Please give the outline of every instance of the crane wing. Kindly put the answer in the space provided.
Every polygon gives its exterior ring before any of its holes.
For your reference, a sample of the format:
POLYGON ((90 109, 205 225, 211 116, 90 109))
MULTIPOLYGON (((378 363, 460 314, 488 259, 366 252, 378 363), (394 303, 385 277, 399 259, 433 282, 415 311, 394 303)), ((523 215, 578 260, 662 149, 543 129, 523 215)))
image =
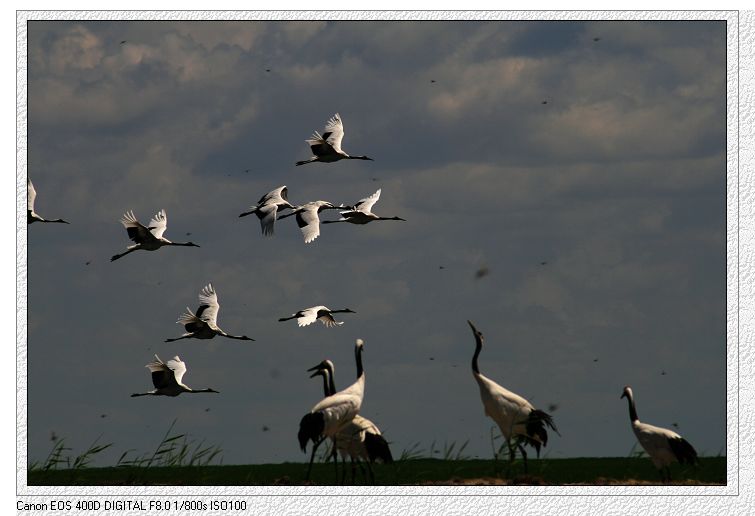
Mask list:
POLYGON ((342 121, 339 114, 337 112, 327 123, 323 132, 322 139, 333 148, 336 152, 341 153, 341 144, 344 133, 342 121))
POLYGON ((161 209, 150 221, 149 226, 151 232, 155 238, 160 239, 165 231, 167 227, 167 218, 165 210, 161 209))
POLYGON ((210 283, 199 293, 200 306, 197 312, 197 316, 203 321, 207 323, 212 327, 217 327, 217 316, 219 308, 219 304, 217 299, 217 295, 210 283))
POLYGON ((30 179, 27 176, 27 209, 30 211, 34 211, 34 205, 36 197, 36 191, 30 179))
POLYGON ((178 356, 174 356, 173 359, 169 360, 166 365, 171 371, 176 383, 181 385, 182 381, 182 378, 186 372, 186 365, 178 356))
POLYGON ((373 206, 380 199, 381 189, 378 189, 375 193, 370 196, 360 200, 354 205, 354 211, 360 211, 364 213, 370 213, 373 206))
POLYGON ((305 208, 296 213, 296 217, 297 223, 304 237, 305 243, 309 243, 316 239, 320 234, 320 223, 317 208, 316 206, 311 206, 306 208, 305 208))
POLYGON ((309 325, 313 323, 317 320, 317 314, 320 307, 312 307, 301 311, 302 314, 303 315, 297 318, 297 323, 299 327, 303 327, 309 325))
POLYGON ((261 227, 263 235, 272 236, 274 232, 274 226, 278 208, 276 204, 267 204, 257 209, 256 213, 260 220, 261 227))
POLYGON ((143 226, 136 218, 133 211, 127 211, 123 216, 120 221, 126 229, 129 237, 133 241, 137 243, 143 243, 155 237, 154 236, 147 227, 143 226))
POLYGON ((344 324, 342 322, 337 322, 330 313, 326 310, 321 310, 317 312, 317 319, 321 321, 326 327, 333 327, 344 324))
POLYGON ((168 366, 155 354, 155 361, 149 363, 145 366, 150 370, 153 384, 157 390, 171 385, 175 383, 174 377, 168 366))

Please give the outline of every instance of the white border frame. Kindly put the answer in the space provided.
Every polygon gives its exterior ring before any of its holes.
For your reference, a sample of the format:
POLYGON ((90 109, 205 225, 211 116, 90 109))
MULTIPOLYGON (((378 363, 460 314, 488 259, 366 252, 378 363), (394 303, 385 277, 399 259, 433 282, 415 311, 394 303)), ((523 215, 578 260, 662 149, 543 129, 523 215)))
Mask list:
MULTIPOLYGON (((739 367, 740 352, 739 345, 740 328, 751 330, 752 316, 740 324, 740 280, 739 259, 740 213, 746 221, 753 223, 754 207, 740 207, 739 147, 741 135, 748 163, 753 157, 753 130, 751 124, 739 135, 739 93, 753 97, 753 13, 732 11, 353 11, 193 11, 17 11, 17 143, 16 148, 17 182, 17 375, 16 406, 17 430, 16 495, 24 497, 24 502, 49 501, 46 497, 104 497, 123 499, 182 497, 209 497, 227 499, 256 496, 253 503, 278 510, 281 503, 309 511, 313 509, 305 499, 279 497, 326 496, 330 511, 346 500, 346 510, 355 508, 347 498, 333 499, 334 495, 411 496, 402 499, 392 496, 394 510, 426 510, 440 502, 446 511, 456 507, 469 512, 476 497, 505 495, 507 508, 544 509, 532 496, 559 496, 565 509, 579 501, 570 497, 632 495, 615 505, 617 498, 605 499, 605 508, 648 510, 661 498, 678 510, 690 496, 719 495, 736 496, 740 494, 739 432, 740 428, 739 367), (26 349, 27 329, 27 258, 26 249, 27 227, 25 217, 27 158, 27 61, 26 34, 28 20, 187 20, 356 20, 723 20, 727 22, 727 443, 727 486, 351 486, 345 487, 323 486, 122 486, 27 486, 27 407, 26 349), (744 91, 740 92, 740 71, 745 79, 744 91), (749 67, 740 66, 741 56, 749 67), (748 43, 740 48, 742 38, 748 43)), ((714 497, 705 500, 694 498, 694 508, 719 513, 729 503, 714 497)), ((750 265, 755 254, 751 229, 743 233, 742 255, 750 265)), ((753 287, 743 284, 743 312, 751 316, 753 312, 753 287)), ((744 380, 752 385, 752 365, 743 363, 744 380)), ((741 182, 745 193, 755 193, 750 176, 741 182)), ((743 480, 752 483, 752 469, 745 467, 743 480)), ((750 348, 752 331, 748 331, 742 348, 750 348)), ((747 404, 752 402, 752 389, 747 389, 747 404)), ((753 105, 744 107, 752 116, 753 105)), ((370 499, 372 509, 377 498, 370 499)))

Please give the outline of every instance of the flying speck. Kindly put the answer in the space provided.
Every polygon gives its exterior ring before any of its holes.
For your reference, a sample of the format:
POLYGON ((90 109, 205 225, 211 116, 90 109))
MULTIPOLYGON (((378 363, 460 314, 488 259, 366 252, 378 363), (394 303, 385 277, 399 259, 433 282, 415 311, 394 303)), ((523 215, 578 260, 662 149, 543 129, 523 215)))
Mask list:
POLYGON ((598 362, 599 359, 598 358, 594 358, 593 361, 594 362, 598 362))
POLYGON ((58 436, 56 435, 54 431, 51 432, 51 436, 50 438, 53 442, 58 440, 58 436))
POLYGON ((270 71, 271 73, 271 69, 267 68, 265 71, 269 73, 270 71))
POLYGON ((250 169, 246 169, 244 172, 248 174, 250 171, 250 169))
POLYGON ((128 42, 126 41, 128 40, 122 40, 120 43, 120 45, 122 45, 128 42))
POLYGON ((379 178, 375 177, 374 177, 370 179, 374 182, 375 182, 379 180, 379 178))
POLYGON ((205 409, 205 412, 209 412, 210 410, 209 406, 208 408, 205 409))
POLYGON ((489 268, 485 266, 482 267, 476 271, 475 276, 476 279, 479 279, 488 275, 490 272, 489 268))
POLYGON ((186 235, 187 236, 191 236, 192 233, 191 232, 187 232, 186 235))
POLYGON ((85 265, 90 265, 91 263, 91 261, 87 261, 86 263, 85 261, 85 265))
POLYGON ((678 429, 679 427, 678 423, 674 422, 672 424, 673 427, 678 429))
POLYGON ((666 375, 666 373, 664 369, 661 373, 661 375, 666 375))
POLYGON ((600 41, 601 38, 599 37, 595 37, 594 36, 593 41, 596 42, 600 41))
POLYGON ((429 357, 430 362, 431 361, 434 361, 434 357, 429 357))
POLYGON ((548 103, 548 101, 546 100, 544 100, 540 103, 543 105, 549 104, 548 103))
POLYGON ((101 413, 100 418, 106 418, 107 416, 107 414, 102 414, 101 413))
POLYGON ((431 80, 430 82, 432 83, 436 83, 436 80, 432 79, 431 80))
POLYGON ((541 266, 547 265, 548 262, 547 261, 543 261, 541 262, 540 263, 541 266))
POLYGON ((555 403, 549 403, 547 407, 549 412, 554 412, 559 409, 559 405, 555 403))
POLYGON ((267 432, 271 429, 268 426, 264 425, 262 426, 262 430, 263 432, 267 432))

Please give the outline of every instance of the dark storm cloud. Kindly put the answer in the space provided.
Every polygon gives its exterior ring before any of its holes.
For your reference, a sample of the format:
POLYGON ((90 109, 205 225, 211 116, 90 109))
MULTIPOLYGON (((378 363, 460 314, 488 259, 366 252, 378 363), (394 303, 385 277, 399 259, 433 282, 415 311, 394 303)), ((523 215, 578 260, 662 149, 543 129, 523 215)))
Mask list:
POLYGON ((30 22, 29 27, 29 172, 37 187, 39 211, 72 220, 71 227, 29 227, 29 457, 41 458, 48 452, 51 429, 81 448, 101 433, 118 449, 151 450, 175 417, 180 429, 223 446, 225 463, 301 459, 293 437, 300 417, 319 399, 320 389, 303 371, 328 356, 336 361, 339 387, 353 381, 353 339, 364 337, 368 382, 364 412, 382 428, 398 451, 416 442, 469 441, 469 453, 490 456, 489 427, 468 367, 474 344, 465 320, 470 317, 488 338, 480 363, 483 372, 543 408, 557 402, 556 419, 564 436, 549 442, 552 456, 625 455, 634 443, 619 395, 624 384, 633 384, 642 418, 667 427, 674 420, 698 450, 715 454, 724 443, 725 245, 725 25, 717 23, 637 22, 564 23, 560 22, 30 22), (350 204, 382 188, 374 212, 408 221, 323 226, 321 238, 306 246, 291 218, 278 222, 274 239, 262 238, 256 219, 237 216, 266 192, 285 183, 294 204, 319 199, 350 204), (182 333, 175 319, 209 281, 219 291, 221 328, 258 341, 162 341, 182 333), (178 354, 188 364, 187 384, 221 390, 215 398, 131 399, 127 395, 150 387, 146 364, 156 351, 164 360, 178 354), (130 242, 117 220, 129 208, 144 222, 162 207, 168 212, 167 239, 193 241, 203 246, 134 253, 113 264, 107 260, 130 242), (344 117, 344 150, 373 157, 376 161, 292 166, 310 155, 304 140, 337 111, 344 117), (278 323, 277 318, 316 304, 356 310, 339 329, 278 323), (264 425, 274 429, 249 442, 249 432, 264 425))

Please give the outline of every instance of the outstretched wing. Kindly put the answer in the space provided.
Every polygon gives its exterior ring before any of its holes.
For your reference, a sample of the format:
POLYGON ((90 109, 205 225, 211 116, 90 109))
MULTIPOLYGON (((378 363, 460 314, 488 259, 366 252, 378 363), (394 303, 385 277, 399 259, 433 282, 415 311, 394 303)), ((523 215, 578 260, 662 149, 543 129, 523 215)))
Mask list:
POLYGON ((203 321, 213 327, 217 327, 217 317, 219 306, 216 292, 214 290, 211 284, 209 284, 203 288, 199 295, 200 305, 196 315, 203 321))
POLYGON ((373 206, 380 199, 381 189, 378 189, 375 193, 370 196, 360 200, 354 205, 354 211, 360 211, 364 213, 370 213, 373 206))
POLYGON ((150 221, 149 226, 151 232, 157 239, 161 238, 167 227, 167 218, 166 213, 164 209, 163 209, 156 213, 150 221))
POLYGON ((186 365, 178 356, 174 356, 173 359, 168 361, 166 365, 171 370, 176 383, 181 385, 182 378, 186 372, 186 365))
POLYGON ((338 153, 342 152, 341 149, 341 144, 344 133, 342 121, 339 114, 337 113, 327 122, 322 136, 323 140, 333 148, 338 153))
POLYGON ((318 310, 322 307, 312 307, 301 311, 302 315, 297 318, 297 323, 299 327, 303 327, 311 324, 315 322, 317 319, 318 310))
POLYGON ((154 234, 150 233, 149 229, 140 223, 136 218, 133 211, 127 211, 123 216, 120 221, 126 229, 129 237, 133 241, 137 243, 143 243, 148 240, 154 238, 154 234))
POLYGON ((165 364, 155 353, 155 361, 149 363, 145 366, 150 370, 153 384, 157 390, 174 384, 175 380, 173 374, 170 370, 167 364, 165 364))
POLYGON ((344 324, 342 322, 337 322, 333 317, 330 312, 326 309, 322 309, 317 312, 317 319, 321 321, 326 327, 333 327, 344 324))
POLYGON ((187 307, 187 311, 181 315, 177 321, 177 323, 184 325, 186 331, 190 333, 195 333, 199 331, 207 324, 203 321, 192 312, 190 308, 187 307))
POLYGON ((278 208, 276 204, 266 204, 260 208, 255 212, 260 220, 261 227, 263 235, 272 236, 274 232, 274 226, 278 208))
POLYGON ((27 209, 30 211, 34 211, 34 206, 36 195, 36 191, 30 179, 27 176, 27 209))
POLYGON ((305 243, 309 243, 316 239, 320 234, 320 223, 317 208, 316 206, 311 206, 301 210, 296 213, 296 217, 297 223, 304 237, 305 243))

